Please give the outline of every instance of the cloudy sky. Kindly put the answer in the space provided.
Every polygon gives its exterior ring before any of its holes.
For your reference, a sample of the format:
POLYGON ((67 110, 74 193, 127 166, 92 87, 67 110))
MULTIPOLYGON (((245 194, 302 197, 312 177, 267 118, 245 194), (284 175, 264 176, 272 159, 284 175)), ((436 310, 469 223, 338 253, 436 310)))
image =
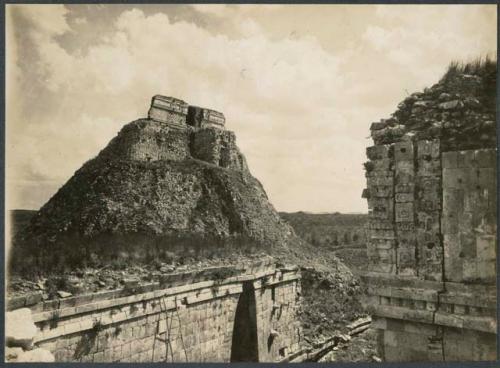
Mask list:
POLYGON ((436 82, 451 60, 466 60, 489 53, 496 56, 496 7, 492 5, 240 5, 7 5, 7 122, 6 126, 7 208, 38 209, 86 161, 96 155, 125 123, 146 116, 151 96, 157 94, 175 96, 188 102, 222 111, 226 116, 227 128, 236 132, 238 144, 247 158, 251 171, 263 184, 277 210, 367 212, 366 202, 360 196, 365 183, 362 167, 371 122, 387 117, 404 97, 436 82))

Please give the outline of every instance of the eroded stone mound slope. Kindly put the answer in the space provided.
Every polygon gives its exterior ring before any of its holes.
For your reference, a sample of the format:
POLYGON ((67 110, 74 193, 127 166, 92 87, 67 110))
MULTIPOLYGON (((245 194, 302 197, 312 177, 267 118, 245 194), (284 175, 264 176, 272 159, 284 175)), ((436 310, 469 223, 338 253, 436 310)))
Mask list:
POLYGON ((188 254, 205 254, 234 248, 254 250, 300 247, 302 242, 279 216, 269 201, 261 184, 249 171, 244 157, 236 146, 234 133, 224 129, 225 118, 221 113, 188 105, 181 100, 160 96, 154 96, 148 119, 140 119, 126 125, 99 155, 82 166, 73 176, 36 214, 27 228, 16 238, 12 263, 34 264, 41 268, 58 264, 77 264, 107 257, 120 257, 141 259, 161 257, 167 252, 182 252, 188 254))

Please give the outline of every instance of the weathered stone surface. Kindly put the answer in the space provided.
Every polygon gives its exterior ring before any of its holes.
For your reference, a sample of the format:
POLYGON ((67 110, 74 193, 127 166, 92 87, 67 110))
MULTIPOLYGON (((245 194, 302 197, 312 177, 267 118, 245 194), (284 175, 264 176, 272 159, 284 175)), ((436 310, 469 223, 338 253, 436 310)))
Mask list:
POLYGON ((483 75, 472 78, 468 78, 461 74, 447 76, 431 87, 426 89, 420 94, 413 94, 400 103, 397 109, 387 121, 395 121, 390 126, 383 124, 372 125, 371 134, 376 144, 387 144, 397 142, 408 134, 413 134, 416 140, 423 139, 429 140, 439 138, 443 147, 443 151, 483 148, 487 147, 492 148, 496 147, 495 94, 491 92, 495 90, 496 72, 492 70, 483 75), (398 128, 395 127, 397 120, 398 128))
MULTIPOLYGON (((68 308, 50 310, 37 316, 37 324, 41 328, 36 337, 37 345, 53 353, 57 362, 191 362, 215 362, 246 361, 251 358, 256 361, 275 362, 299 350, 299 342, 303 339, 299 316, 301 300, 300 271, 294 267, 276 268, 275 264, 264 261, 260 263, 238 265, 238 275, 220 276, 221 270, 211 269, 180 275, 171 275, 172 279, 178 279, 184 284, 139 294, 118 298, 112 296, 97 303, 80 298, 82 302, 68 314, 68 308), (65 318, 50 328, 49 323, 54 314, 65 318), (171 352, 165 357, 165 339, 169 339, 171 352)), ((40 351, 33 351, 26 361, 50 361, 50 356, 40 351)))
POLYGON ((66 298, 72 296, 72 294, 68 292, 64 291, 58 291, 57 293, 60 298, 66 298))
POLYGON ((213 127, 217 128, 224 129, 225 122, 225 118, 223 114, 217 111, 199 107, 195 106, 189 106, 188 111, 187 120, 187 124, 198 128, 213 127))
POLYGON ((387 361, 473 360, 494 359, 496 352, 496 293, 495 286, 496 238, 496 144, 494 126, 486 122, 494 111, 492 103, 486 108, 486 100, 478 88, 483 82, 480 77, 459 75, 441 82, 420 94, 413 94, 400 104, 394 118, 404 125, 404 135, 393 134, 387 126, 371 131, 375 145, 366 150, 369 162, 365 164, 367 180, 370 242, 367 249, 370 262, 369 297, 377 322, 376 327, 382 329, 382 345, 387 361), (379 171, 387 177, 394 177, 393 190, 388 190, 375 181, 379 171), (434 292, 432 300, 423 300, 416 290, 417 284, 434 292), (394 230, 395 247, 378 232, 394 230), (392 202, 394 217, 382 215, 392 202), (482 136, 483 129, 491 129, 489 138, 482 136), (413 321, 413 328, 402 328, 409 321, 413 321), (387 158, 381 153, 388 152, 387 158))
POLYGON ((451 100, 453 101, 449 101, 441 103, 438 106, 440 109, 447 110, 460 108, 464 106, 463 104, 464 103, 459 100, 451 100))
POLYGON ((182 100, 171 97, 157 95, 152 98, 151 107, 148 113, 149 119, 157 121, 174 125, 178 125, 183 126, 186 122, 186 118, 188 111, 188 104, 182 100))
POLYGON ((36 349, 24 352, 17 355, 15 362, 48 363, 55 362, 55 358, 53 354, 49 351, 45 349, 37 348, 36 349))
POLYGON ((219 129, 215 129, 205 128, 195 133, 192 145, 192 157, 205 161, 221 167, 244 171, 248 170, 244 156, 241 153, 236 146, 234 133, 227 131, 223 131, 219 129))
POLYGON ((6 362, 12 361, 13 362, 17 361, 19 356, 24 352, 22 348, 18 347, 10 348, 12 347, 5 347, 5 358, 6 362))
POLYGON ((33 339, 37 332, 37 329, 33 321, 31 310, 27 308, 22 308, 10 312, 6 312, 5 317, 5 330, 6 342, 8 346, 21 347, 24 349, 31 349, 33 346, 33 339))
POLYGON ((125 125, 118 134, 99 155, 103 159, 114 160, 118 159, 143 162, 151 162, 167 160, 175 160, 180 161, 188 158, 190 154, 189 148, 190 136, 190 131, 186 128, 180 129, 160 121, 141 119, 125 125))

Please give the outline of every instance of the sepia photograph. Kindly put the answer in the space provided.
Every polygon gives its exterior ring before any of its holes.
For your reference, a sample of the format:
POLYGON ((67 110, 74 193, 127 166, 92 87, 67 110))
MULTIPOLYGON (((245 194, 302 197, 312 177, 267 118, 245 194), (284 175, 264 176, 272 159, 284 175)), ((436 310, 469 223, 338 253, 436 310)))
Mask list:
POLYGON ((313 363, 391 363, 480 362, 498 363, 497 280, 497 4, 131 4, 15 4, 4 4, 5 149, 4 156, 4 363, 313 363))

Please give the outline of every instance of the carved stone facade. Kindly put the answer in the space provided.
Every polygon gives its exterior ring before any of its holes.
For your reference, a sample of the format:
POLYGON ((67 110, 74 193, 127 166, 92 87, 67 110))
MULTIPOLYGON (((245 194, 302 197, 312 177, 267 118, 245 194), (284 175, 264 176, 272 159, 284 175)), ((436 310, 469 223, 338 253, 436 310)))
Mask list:
POLYGON ((171 97, 157 95, 152 98, 151 105, 150 109, 148 113, 148 119, 160 122, 168 123, 172 125, 177 125, 181 127, 185 125, 186 121, 186 117, 188 113, 188 104, 182 100, 171 97))
POLYGON ((223 114, 219 112, 212 110, 195 106, 189 106, 187 118, 187 123, 194 127, 201 128, 212 127, 222 129, 224 129, 225 122, 225 118, 223 114))
POLYGON ((370 213, 368 254, 370 271, 365 276, 369 286, 369 304, 373 309, 375 327, 380 329, 382 350, 387 361, 423 361, 492 360, 496 359, 496 210, 496 149, 484 149, 442 152, 439 139, 427 140, 412 140, 409 135, 401 141, 367 148, 367 155, 370 160, 366 165, 367 189, 364 194, 368 201, 370 213))

